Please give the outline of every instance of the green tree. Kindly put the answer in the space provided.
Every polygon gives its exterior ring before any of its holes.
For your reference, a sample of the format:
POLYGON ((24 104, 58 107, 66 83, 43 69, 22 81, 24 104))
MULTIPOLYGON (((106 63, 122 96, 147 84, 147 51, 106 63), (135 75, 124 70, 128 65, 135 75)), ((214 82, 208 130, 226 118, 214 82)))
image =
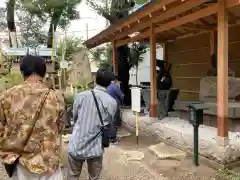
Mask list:
MULTIPOLYGON (((96 62, 98 67, 101 68, 111 69, 112 65, 112 47, 109 45, 105 46, 107 47, 100 47, 90 51, 93 59, 96 62)), ((146 46, 138 43, 133 43, 131 47, 130 46, 129 62, 130 68, 135 67, 137 67, 139 63, 143 61, 143 56, 146 52, 146 46)))
POLYGON ((111 70, 112 66, 112 47, 108 45, 109 46, 104 47, 100 47, 90 51, 94 62, 96 62, 97 66, 97 67, 102 68, 108 69, 111 70))
POLYGON ((20 22, 18 25, 20 32, 21 38, 19 39, 22 46, 34 48, 38 47, 42 45, 46 45, 47 41, 47 36, 45 32, 44 25, 47 22, 43 21, 36 16, 31 14, 22 7, 18 7, 17 13, 16 14, 20 22))
POLYGON ((133 43, 130 49, 130 60, 131 58, 130 63, 131 63, 130 66, 132 67, 136 67, 136 84, 138 84, 138 67, 139 63, 143 61, 145 53, 146 53, 146 46, 144 45, 142 45, 138 43, 133 43))
POLYGON ((74 54, 79 51, 83 49, 84 48, 82 39, 74 37, 67 37, 60 41, 57 47, 57 56, 59 60, 61 60, 63 55, 65 57, 63 58, 67 61, 71 61, 73 57, 74 54))
MULTIPOLYGON (((89 6, 94 9, 97 13, 101 15, 105 18, 112 24, 123 18, 128 16, 129 12, 135 5, 135 0, 110 0, 108 1, 104 0, 94 1, 90 0, 86 0, 89 6)), ((131 104, 131 95, 129 87, 129 77, 130 79, 129 71, 131 67, 131 58, 129 58, 130 50, 127 45, 125 45, 118 48, 117 51, 119 63, 118 75, 121 82, 121 88, 125 96, 124 97, 124 104, 129 105, 131 104)))
POLYGON ((143 4, 149 1, 150 0, 135 0, 136 2, 136 4, 142 5, 143 4))
MULTIPOLYGON (((17 26, 20 30, 20 36, 16 36, 13 32, 11 37, 9 34, 9 38, 10 46, 12 46, 12 39, 10 38, 15 38, 15 41, 19 42, 22 46, 32 47, 36 47, 40 45, 46 45, 47 36, 46 35, 44 31, 44 24, 47 22, 40 19, 35 15, 29 13, 19 1, 16 1, 15 5, 14 6, 14 21, 16 17, 16 22, 12 23, 15 24, 12 26, 17 26)), ((1 32, 5 32, 9 31, 10 33, 10 30, 7 25, 8 24, 9 24, 7 20, 9 18, 6 12, 7 12, 7 7, 4 7, 0 9, 1 14, 0 17, 0 30, 1 32)))
POLYGON ((27 10, 30 14, 38 16, 38 17, 44 21, 49 20, 50 24, 48 30, 48 34, 47 45, 50 49, 52 46, 53 36, 53 32, 55 32, 58 26, 64 29, 68 26, 71 21, 79 18, 79 14, 77 10, 76 9, 76 5, 77 5, 82 1, 80 0, 61 0, 63 1, 57 0, 21 0, 21 1, 23 5, 27 10))

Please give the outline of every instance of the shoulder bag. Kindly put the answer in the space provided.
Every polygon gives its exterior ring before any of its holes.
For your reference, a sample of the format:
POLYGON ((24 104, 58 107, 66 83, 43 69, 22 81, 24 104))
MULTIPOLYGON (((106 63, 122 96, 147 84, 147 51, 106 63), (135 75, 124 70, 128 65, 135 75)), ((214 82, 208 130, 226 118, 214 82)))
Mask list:
MULTIPOLYGON (((34 128, 37 120, 39 116, 45 102, 50 91, 49 89, 44 95, 40 103, 35 115, 33 119, 33 124, 31 130, 27 139, 26 140, 25 144, 27 143, 34 128)), ((9 177, 12 177, 17 165, 19 161, 19 157, 20 158, 19 156, 14 162, 13 164, 8 164, 4 163, 4 166, 7 173, 9 177)))
POLYGON ((95 103, 98 113, 99 117, 102 127, 101 126, 102 138, 102 144, 103 148, 105 148, 109 147, 110 143, 110 124, 104 125, 104 124, 103 120, 102 115, 99 108, 99 104, 98 104, 96 96, 93 90, 91 91, 94 99, 95 103))

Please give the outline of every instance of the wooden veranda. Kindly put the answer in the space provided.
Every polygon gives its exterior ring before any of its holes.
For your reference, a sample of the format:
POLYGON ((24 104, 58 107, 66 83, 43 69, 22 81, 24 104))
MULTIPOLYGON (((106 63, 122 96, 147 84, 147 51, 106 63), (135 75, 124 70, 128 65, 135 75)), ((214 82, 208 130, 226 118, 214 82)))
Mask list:
POLYGON ((150 101, 151 101, 150 114, 153 118, 157 116, 157 109, 156 64, 156 43, 163 43, 165 59, 163 60, 168 61, 167 56, 169 42, 207 32, 211 33, 210 44, 210 54, 216 53, 218 58, 218 64, 217 68, 218 72, 217 82, 218 130, 219 142, 224 145, 228 143, 228 45, 229 34, 228 30, 230 26, 234 26, 239 23, 240 11, 240 0, 153 0, 135 12, 111 26, 85 42, 88 48, 93 48, 107 42, 111 42, 113 49, 113 57, 114 71, 117 72, 118 68, 118 56, 116 50, 116 48, 129 43, 136 42, 145 42, 149 41, 150 47, 151 96, 150 101))

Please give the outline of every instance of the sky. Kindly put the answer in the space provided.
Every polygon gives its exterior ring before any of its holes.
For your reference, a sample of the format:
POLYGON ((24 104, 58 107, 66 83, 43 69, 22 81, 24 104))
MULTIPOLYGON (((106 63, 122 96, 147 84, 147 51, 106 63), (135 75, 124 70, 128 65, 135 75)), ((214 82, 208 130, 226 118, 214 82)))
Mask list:
POLYGON ((73 35, 81 37, 85 40, 87 39, 87 28, 88 30, 88 38, 90 38, 102 31, 106 26, 106 22, 105 18, 104 18, 96 13, 96 12, 86 5, 87 4, 83 1, 80 5, 77 6, 77 9, 80 13, 80 18, 81 19, 72 21, 70 26, 68 30, 68 35, 73 35))
MULTIPOLYGON (((85 41, 87 38, 87 28, 88 30, 88 37, 90 38, 102 31, 106 26, 106 20, 101 16, 94 12, 91 8, 87 6, 84 0, 82 2, 82 3, 77 6, 77 10, 78 10, 80 14, 80 18, 81 19, 72 21, 67 31, 67 35, 69 36, 73 36, 82 37, 85 41), (87 27, 88 25, 88 29, 87 27)), ((60 36, 64 36, 65 33, 61 30, 57 30, 58 32, 57 34, 60 36)), ((4 7, 5 5, 5 0, 0 0, 0 7, 4 7)))
MULTIPOLYGON (((80 18, 81 19, 72 21, 68 29, 67 30, 67 36, 73 36, 81 38, 84 40, 87 40, 87 37, 90 38, 102 31, 102 30, 106 28, 106 22, 105 18, 104 18, 96 13, 96 12, 86 5, 85 1, 83 0, 83 2, 77 6, 77 10, 78 10, 80 14, 80 18), (87 30, 88 28, 88 32, 87 34, 87 30)), ((61 30, 57 30, 56 36, 59 37, 64 37, 66 33, 61 30)), ((91 70, 92 72, 96 72, 97 70, 96 64, 93 62, 91 62, 91 70)), ((5 7, 5 2, 2 0, 0 0, 0 7, 5 7)), ((47 26, 46 29, 48 28, 47 26)))
MULTIPOLYGON (((96 13, 94 10, 87 6, 87 3, 86 5, 85 0, 83 0, 77 7, 78 12, 79 10, 80 15, 80 19, 72 21, 69 27, 66 32, 67 36, 73 36, 81 38, 84 40, 87 40, 87 38, 90 38, 97 34, 106 28, 106 19, 96 13), (87 30, 88 28, 88 32, 87 30)), ((58 29, 56 34, 56 38, 58 39, 63 37, 65 36, 65 32, 63 31, 64 30, 58 29)), ((7 0, 0 0, 0 7, 4 7, 6 5, 5 2, 7 0)), ((92 71, 96 71, 96 67, 93 62, 91 65, 94 70, 92 71)), ((140 7, 138 6, 136 6, 135 9, 135 10, 140 7)), ((46 25, 46 30, 48 29, 48 25, 46 25)))

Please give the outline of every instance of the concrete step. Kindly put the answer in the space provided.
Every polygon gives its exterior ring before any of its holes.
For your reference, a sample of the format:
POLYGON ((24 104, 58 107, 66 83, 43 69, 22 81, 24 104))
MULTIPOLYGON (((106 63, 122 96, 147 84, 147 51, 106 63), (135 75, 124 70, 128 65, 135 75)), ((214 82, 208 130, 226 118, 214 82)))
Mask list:
POLYGON ((164 143, 160 143, 158 144, 149 146, 148 149, 151 153, 155 155, 158 159, 163 160, 170 159, 175 160, 179 160, 179 161, 186 158, 186 153, 174 147, 167 145, 164 143))
POLYGON ((119 138, 123 138, 128 137, 132 135, 130 132, 123 128, 120 128, 118 131, 117 137, 118 135, 119 138))

